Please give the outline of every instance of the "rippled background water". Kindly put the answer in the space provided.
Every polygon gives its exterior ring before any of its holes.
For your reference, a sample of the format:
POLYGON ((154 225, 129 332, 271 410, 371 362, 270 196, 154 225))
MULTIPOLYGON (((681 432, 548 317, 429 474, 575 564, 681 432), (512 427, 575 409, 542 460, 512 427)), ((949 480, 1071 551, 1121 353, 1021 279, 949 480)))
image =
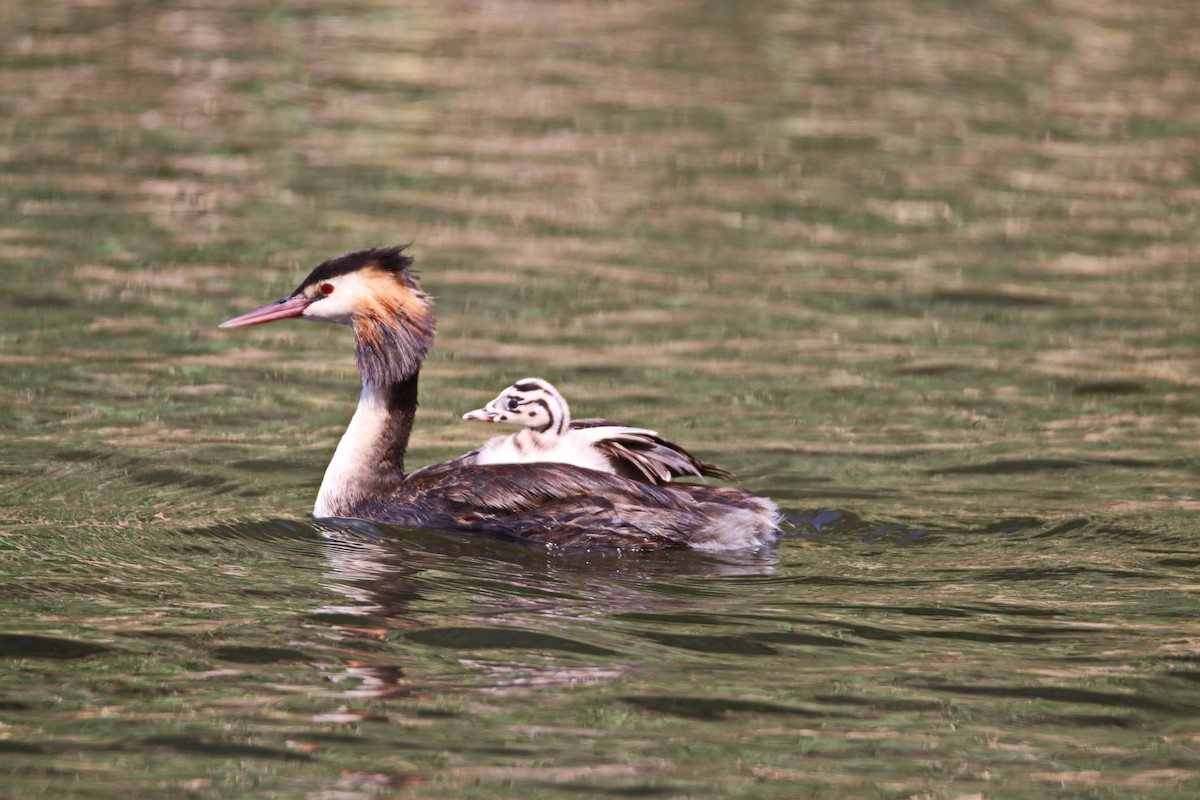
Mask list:
POLYGON ((714 2, 452 1, 9 3, 0 1, 0 588, 0 794, 16 797, 457 797, 1170 798, 1200 793, 1200 683, 1196 209, 1200 196, 1200 14, 1193 2, 714 2), (440 310, 440 339, 426 370, 412 461, 425 464, 475 446, 489 431, 457 420, 512 380, 537 373, 563 386, 577 411, 657 428, 786 506, 791 526, 775 557, 567 554, 456 534, 315 526, 307 517, 320 476, 358 395, 348 332, 298 324, 219 333, 218 320, 287 293, 314 263, 350 250, 409 240, 440 310))

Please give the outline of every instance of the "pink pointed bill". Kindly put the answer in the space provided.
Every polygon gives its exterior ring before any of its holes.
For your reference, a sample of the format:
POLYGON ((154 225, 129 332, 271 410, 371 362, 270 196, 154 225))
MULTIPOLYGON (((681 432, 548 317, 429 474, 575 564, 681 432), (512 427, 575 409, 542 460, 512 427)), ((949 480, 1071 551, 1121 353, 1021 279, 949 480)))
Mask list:
POLYGON ((222 322, 218 328, 232 328, 256 325, 278 320, 301 316, 306 307, 311 304, 312 300, 302 296, 294 296, 248 311, 222 322))
POLYGON ((495 422, 498 421, 498 415, 493 412, 488 411, 484 409, 477 409, 464 414, 462 420, 475 421, 495 422))

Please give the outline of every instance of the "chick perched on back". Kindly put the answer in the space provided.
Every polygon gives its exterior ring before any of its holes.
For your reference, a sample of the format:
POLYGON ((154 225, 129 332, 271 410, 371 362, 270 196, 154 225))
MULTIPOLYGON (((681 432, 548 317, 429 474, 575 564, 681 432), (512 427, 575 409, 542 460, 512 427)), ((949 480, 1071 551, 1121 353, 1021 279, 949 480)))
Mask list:
POLYGON ((493 437, 478 450, 476 464, 558 462, 623 476, 655 485, 667 483, 673 478, 686 476, 732 478, 727 471, 697 459, 681 447, 661 437, 656 431, 628 426, 605 419, 571 420, 568 403, 552 384, 540 378, 527 378, 516 382, 483 407, 464 414, 463 419, 522 426, 516 434, 493 437))

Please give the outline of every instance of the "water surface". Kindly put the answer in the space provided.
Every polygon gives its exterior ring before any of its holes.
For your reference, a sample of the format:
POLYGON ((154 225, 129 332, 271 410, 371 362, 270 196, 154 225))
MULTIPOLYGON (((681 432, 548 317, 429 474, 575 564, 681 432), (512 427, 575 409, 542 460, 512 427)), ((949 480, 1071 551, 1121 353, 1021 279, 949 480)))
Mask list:
POLYGON ((142 3, 96 0, 45 7, 0 2, 0 367, 0 570, 7 620, 0 630, 0 775, 14 797, 570 797, 1175 798, 1200 792, 1200 682, 1196 227, 1199 85, 1193 4, 889 3, 520 2, 142 3), (558 554, 508 541, 447 533, 314 525, 307 510, 358 393, 348 331, 296 323, 218 332, 220 319, 288 293, 313 264, 354 249, 409 241, 441 319, 410 457, 415 466, 462 453, 490 432, 457 419, 526 374, 553 379, 580 416, 610 416, 662 431, 786 507, 789 533, 773 556, 558 554))

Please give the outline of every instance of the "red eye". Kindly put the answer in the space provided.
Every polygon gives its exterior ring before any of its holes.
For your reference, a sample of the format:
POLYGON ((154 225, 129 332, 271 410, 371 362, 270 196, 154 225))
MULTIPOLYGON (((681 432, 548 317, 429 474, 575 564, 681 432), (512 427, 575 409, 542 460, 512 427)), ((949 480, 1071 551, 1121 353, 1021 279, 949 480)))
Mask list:
POLYGON ((324 283, 320 285, 319 290, 323 295, 329 295, 333 293, 335 289, 334 285, 330 283, 324 283))

